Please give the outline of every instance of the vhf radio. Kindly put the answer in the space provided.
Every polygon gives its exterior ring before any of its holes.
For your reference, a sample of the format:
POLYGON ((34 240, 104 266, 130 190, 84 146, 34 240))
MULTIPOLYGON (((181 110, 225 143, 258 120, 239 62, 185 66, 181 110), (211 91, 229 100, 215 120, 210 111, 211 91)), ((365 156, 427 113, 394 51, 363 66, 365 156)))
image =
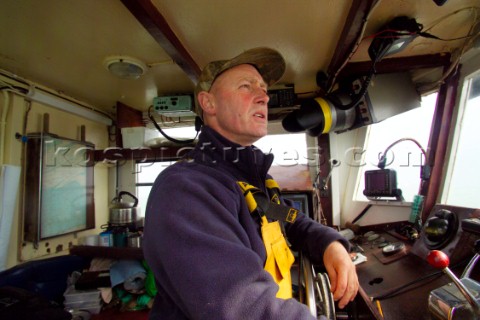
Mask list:
POLYGON ((168 117, 174 117, 195 116, 195 113, 193 111, 193 97, 190 95, 180 95, 176 96, 161 96, 153 98, 153 108, 156 113, 168 117))

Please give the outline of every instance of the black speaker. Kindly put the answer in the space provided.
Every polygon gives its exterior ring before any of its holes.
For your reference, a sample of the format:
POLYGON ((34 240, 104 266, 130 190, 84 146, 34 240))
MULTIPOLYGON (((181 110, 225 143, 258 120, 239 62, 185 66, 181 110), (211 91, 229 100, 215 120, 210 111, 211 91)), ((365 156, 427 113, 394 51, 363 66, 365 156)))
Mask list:
POLYGON ((437 204, 433 208, 423 225, 420 235, 413 246, 411 252, 426 261, 427 254, 432 250, 440 250, 449 256, 451 266, 452 265, 472 257, 474 253, 474 243, 479 237, 472 233, 462 230, 461 221, 468 218, 480 218, 480 210, 475 209, 437 204))

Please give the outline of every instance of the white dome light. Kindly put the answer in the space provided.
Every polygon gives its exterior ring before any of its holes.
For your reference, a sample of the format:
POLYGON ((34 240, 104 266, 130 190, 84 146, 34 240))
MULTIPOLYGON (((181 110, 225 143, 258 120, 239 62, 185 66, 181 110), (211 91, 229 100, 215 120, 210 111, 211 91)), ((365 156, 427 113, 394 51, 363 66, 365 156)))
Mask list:
POLYGON ((137 79, 145 73, 147 69, 147 65, 140 60, 132 57, 124 56, 110 56, 104 59, 103 64, 107 70, 114 75, 120 78, 125 79, 137 79))

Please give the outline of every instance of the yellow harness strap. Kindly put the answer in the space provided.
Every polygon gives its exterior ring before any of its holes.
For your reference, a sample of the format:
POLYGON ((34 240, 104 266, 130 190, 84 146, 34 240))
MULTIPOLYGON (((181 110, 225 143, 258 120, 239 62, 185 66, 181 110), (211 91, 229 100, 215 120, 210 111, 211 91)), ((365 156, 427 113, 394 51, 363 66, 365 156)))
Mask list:
MULTIPOLYGON (((279 287, 276 297, 284 299, 292 298, 292 285, 290 269, 295 259, 287 243, 278 220, 271 222, 268 221, 264 211, 256 201, 263 202, 266 195, 259 189, 245 182, 237 182, 243 192, 250 212, 259 214, 261 218, 261 232, 266 251, 267 256, 264 268, 273 278, 279 287)), ((272 187, 274 182, 279 191, 278 185, 274 180, 267 180, 267 188, 272 187)), ((279 198, 279 193, 275 193, 271 200, 280 202, 279 198)))
POLYGON ((264 244, 266 249, 267 257, 264 268, 267 272, 271 274, 275 282, 278 284, 279 288, 275 297, 285 299, 292 298, 292 282, 290 269, 295 260, 295 259, 284 237, 280 227, 279 221, 268 222, 264 215, 262 219, 261 231, 264 244))

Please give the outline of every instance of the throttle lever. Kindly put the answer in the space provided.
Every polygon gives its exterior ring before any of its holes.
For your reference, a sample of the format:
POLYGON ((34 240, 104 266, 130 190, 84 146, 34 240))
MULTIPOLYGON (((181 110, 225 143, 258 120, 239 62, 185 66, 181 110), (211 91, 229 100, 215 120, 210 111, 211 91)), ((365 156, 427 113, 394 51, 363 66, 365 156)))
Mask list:
POLYGON ((427 262, 435 268, 442 269, 443 272, 448 275, 460 291, 465 297, 467 301, 471 306, 473 310, 476 315, 480 315, 480 304, 472 293, 448 267, 450 262, 448 256, 444 252, 437 250, 431 250, 427 257, 427 262))

